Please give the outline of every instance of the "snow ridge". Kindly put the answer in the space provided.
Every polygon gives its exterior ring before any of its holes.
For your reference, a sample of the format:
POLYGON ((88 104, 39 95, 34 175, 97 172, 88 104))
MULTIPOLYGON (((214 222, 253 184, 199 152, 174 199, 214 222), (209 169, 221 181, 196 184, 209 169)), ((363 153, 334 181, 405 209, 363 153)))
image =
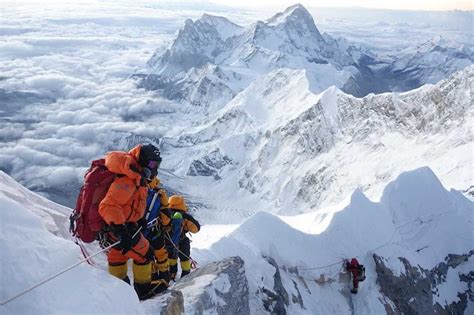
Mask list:
MULTIPOLYGON (((271 280, 275 271, 262 257, 272 257, 276 263, 288 294, 298 295, 299 290, 306 309, 294 301, 286 305, 290 313, 319 312, 324 313, 331 309, 345 314, 351 310, 357 313, 385 313, 386 298, 378 290, 373 254, 385 258, 385 264, 396 275, 406 272, 397 257, 402 257, 422 270, 431 270, 443 263, 449 254, 467 254, 472 250, 473 216, 474 204, 457 191, 446 191, 430 168, 424 167, 404 173, 385 187, 380 203, 371 201, 358 189, 352 194, 349 205, 341 209, 324 213, 320 211, 298 217, 278 217, 261 211, 250 218, 225 237, 208 248, 197 250, 193 253, 199 261, 217 260, 234 255, 241 255, 246 263, 246 273, 249 280, 250 292, 261 292, 255 297, 256 311, 266 310, 259 299, 265 299, 261 287, 273 287, 271 280), (367 267, 367 280, 363 282, 355 305, 351 305, 344 297, 349 280, 341 275, 341 258, 356 257, 367 267), (311 224, 313 231, 318 231, 321 217, 331 216, 329 227, 320 234, 304 233, 298 230, 302 223, 311 224), (297 286, 309 286, 305 291, 297 286), (313 280, 319 278, 317 284, 313 280)), ((432 288, 433 292, 437 291, 436 286, 442 287, 453 280, 455 287, 463 288, 458 293, 466 294, 467 289, 454 270, 452 274, 432 288)), ((441 305, 444 307, 456 301, 451 290, 441 305)), ((464 262, 463 268, 472 268, 474 262, 470 259, 464 262)), ((429 307, 433 309, 435 301, 429 307)), ((428 295, 433 299, 429 290, 428 295)))

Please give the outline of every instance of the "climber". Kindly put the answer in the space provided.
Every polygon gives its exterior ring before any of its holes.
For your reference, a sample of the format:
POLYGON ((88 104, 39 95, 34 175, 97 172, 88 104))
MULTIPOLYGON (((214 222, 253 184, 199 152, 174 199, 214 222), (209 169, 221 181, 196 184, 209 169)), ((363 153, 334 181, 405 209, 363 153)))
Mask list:
POLYGON ((105 165, 109 171, 117 174, 104 198, 99 205, 99 213, 106 223, 107 238, 112 242, 120 242, 107 253, 108 267, 109 273, 129 283, 127 264, 128 259, 133 259, 133 275, 134 287, 140 300, 151 297, 155 293, 151 281, 151 263, 154 259, 154 250, 142 233, 137 232, 140 228, 137 222, 144 216, 147 193, 147 181, 151 181, 157 174, 157 170, 161 162, 160 152, 155 146, 148 144, 146 145, 138 145, 128 152, 114 151, 108 153, 105 158, 105 165))
POLYGON ((365 267, 358 262, 356 258, 352 258, 350 262, 348 261, 344 262, 346 263, 345 267, 347 271, 351 272, 352 276, 353 284, 353 288, 351 289, 351 293, 353 294, 357 294, 358 290, 358 283, 365 280, 365 267))
POLYGON ((190 240, 186 234, 187 232, 196 233, 200 231, 200 224, 193 216, 188 213, 188 208, 182 195, 174 195, 169 198, 168 205, 172 216, 170 229, 165 234, 166 242, 166 246, 168 250, 170 275, 170 279, 174 280, 178 271, 177 266, 177 259, 179 256, 182 271, 181 274, 181 278, 189 274, 191 270, 190 247, 190 240))
POLYGON ((160 288, 156 290, 161 291, 167 288, 170 280, 169 272, 168 255, 165 245, 164 232, 164 226, 168 226, 171 221, 171 216, 168 207, 168 197, 166 192, 163 188, 159 188, 160 180, 156 177, 148 183, 148 193, 146 211, 144 216, 139 223, 145 228, 143 233, 153 247, 154 248, 155 260, 152 264, 152 284, 156 284, 160 286, 160 288))

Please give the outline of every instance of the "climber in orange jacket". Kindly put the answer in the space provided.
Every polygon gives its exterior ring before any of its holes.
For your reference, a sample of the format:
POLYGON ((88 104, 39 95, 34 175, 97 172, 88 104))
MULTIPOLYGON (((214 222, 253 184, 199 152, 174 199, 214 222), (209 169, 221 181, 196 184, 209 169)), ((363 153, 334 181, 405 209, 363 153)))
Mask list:
POLYGON ((151 263, 154 259, 154 250, 144 236, 138 231, 140 226, 136 223, 144 216, 147 194, 147 181, 151 181, 157 174, 157 170, 161 162, 160 152, 155 146, 148 144, 136 146, 128 152, 113 151, 108 153, 105 158, 105 164, 109 171, 117 174, 104 198, 99 205, 99 213, 106 223, 109 231, 108 236, 112 242, 120 241, 120 243, 111 249, 107 255, 109 273, 129 283, 131 283, 127 275, 127 259, 133 259, 133 273, 134 287, 140 299, 144 299, 154 293, 151 282, 151 263))
POLYGON ((190 251, 190 240, 186 234, 187 232, 196 233, 200 231, 200 224, 193 216, 188 213, 188 208, 182 195, 174 195, 169 198, 168 205, 169 210, 172 215, 170 227, 165 236, 166 242, 166 246, 168 251, 170 276, 171 280, 174 280, 177 273, 177 259, 179 256, 182 271, 181 278, 189 274, 191 270, 190 251))

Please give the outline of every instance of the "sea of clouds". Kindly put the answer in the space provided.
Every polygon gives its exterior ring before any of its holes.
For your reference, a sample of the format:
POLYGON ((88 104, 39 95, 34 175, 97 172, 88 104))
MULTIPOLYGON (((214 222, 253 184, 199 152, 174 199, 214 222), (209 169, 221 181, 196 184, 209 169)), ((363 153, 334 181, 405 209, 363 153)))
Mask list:
MULTIPOLYGON (((91 160, 101 156, 107 151, 114 148, 117 138, 133 134, 157 139, 169 133, 181 121, 187 119, 179 104, 172 103, 156 94, 137 88, 133 74, 146 72, 146 63, 156 49, 167 45, 186 18, 196 19, 206 12, 227 17, 238 24, 247 25, 259 19, 265 19, 276 13, 274 9, 249 10, 226 7, 205 2, 98 1, 1 1, 0 6, 0 168, 28 187, 66 205, 72 205, 85 170, 91 160)), ((470 43, 469 30, 464 22, 465 14, 457 12, 425 15, 425 19, 401 12, 387 16, 387 11, 364 11, 370 18, 360 19, 360 13, 342 10, 309 8, 320 30, 334 36, 344 37, 359 44, 366 45, 377 52, 389 54, 407 49, 439 35, 464 43, 470 43)))

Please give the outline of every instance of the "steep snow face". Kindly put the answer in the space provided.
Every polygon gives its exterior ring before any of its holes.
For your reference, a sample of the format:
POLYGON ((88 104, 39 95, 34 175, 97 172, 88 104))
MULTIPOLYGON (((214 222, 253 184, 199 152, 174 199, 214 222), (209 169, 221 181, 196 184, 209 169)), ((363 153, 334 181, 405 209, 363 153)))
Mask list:
POLYGON ((0 192, 5 196, 12 200, 22 204, 22 207, 31 213, 41 218, 42 222, 48 231, 59 236, 66 237, 65 229, 71 209, 65 207, 50 201, 32 192, 19 184, 13 179, 2 171, 0 171, 0 192))
MULTIPOLYGON (((397 143, 389 140, 390 134, 407 139, 415 139, 421 136, 426 142, 443 140, 432 136, 438 134, 441 138, 448 134, 448 139, 443 139, 447 146, 471 148, 472 135, 466 134, 462 135, 462 129, 468 122, 473 113, 469 92, 473 85, 473 67, 436 86, 404 94, 388 94, 358 99, 333 90, 325 91, 318 102, 296 118, 291 120, 285 125, 271 131, 258 155, 246 172, 252 176, 247 184, 254 190, 266 189, 261 184, 278 174, 282 175, 298 171, 308 172, 298 179, 287 177, 287 181, 299 180, 297 196, 301 200, 317 202, 324 198, 324 194, 339 195, 345 185, 344 181, 350 180, 358 168, 357 164, 364 164, 362 156, 370 154, 359 146, 367 146, 371 151, 381 155, 391 154, 390 145, 396 150, 397 143), (453 139, 448 141, 450 132, 454 132, 453 139), (345 171, 351 172, 352 176, 343 175, 345 171), (356 158, 361 150, 360 161, 356 158), (346 168, 352 163, 351 170, 346 168)), ((284 191, 288 191, 288 186, 274 194, 275 186, 266 191, 269 200, 275 200, 284 191)), ((387 174, 392 166, 379 160, 387 169, 382 171, 387 174)), ((377 180, 371 179, 370 185, 376 185, 377 180)), ((465 177, 464 185, 468 186, 469 179, 465 177)), ((462 162, 452 168, 464 167, 462 162)), ((398 166, 403 165, 404 161, 397 161, 398 166)), ((360 165, 360 169, 371 169, 360 165)), ((358 185, 362 182, 359 176, 358 185)), ((288 192, 285 196, 288 201, 288 192)))
MULTIPOLYGON (((63 223, 65 208, 33 194, 3 173, 0 173, 0 250, 2 254, 0 260, 0 276, 2 283, 0 287, 0 301, 4 301, 79 261, 82 257, 79 247, 72 242, 53 235, 50 231, 62 236, 66 234, 66 227, 63 223)), ((121 313, 138 314, 142 312, 137 296, 130 286, 111 276, 104 270, 97 269, 85 263, 73 269, 0 307, 0 314, 27 314, 33 312, 40 314, 92 313, 121 313)))
MULTIPOLYGON (((193 257, 202 263, 238 254, 244 259, 250 292, 257 292, 250 301, 252 313, 269 311, 266 302, 269 296, 281 296, 283 307, 291 314, 336 312, 341 313, 385 313, 387 306, 394 304, 379 291, 379 285, 386 285, 377 281, 373 255, 385 257, 384 262, 395 276, 407 273, 398 257, 405 259, 413 265, 428 271, 442 265, 449 254, 467 255, 472 249, 472 241, 474 204, 457 191, 447 191, 428 167, 402 174, 385 188, 380 202, 370 201, 359 189, 353 193, 349 205, 342 209, 336 209, 325 214, 332 217, 329 225, 321 234, 306 234, 286 224, 287 219, 260 212, 250 218, 232 232, 224 231, 227 236, 209 246, 198 237, 194 242, 193 257), (349 298, 350 279, 342 272, 342 258, 356 257, 366 266, 367 278, 362 284, 356 299, 349 298), (272 257, 268 261, 262 257, 272 257)), ((465 295, 468 284, 461 281, 458 273, 474 267, 472 257, 461 263, 460 269, 449 268, 446 278, 440 282, 433 282, 426 294, 432 299, 436 295, 436 300, 430 305, 431 311, 439 300, 443 308, 457 300, 455 290, 465 295), (444 290, 449 285, 450 289, 444 290)), ((313 232, 319 230, 319 225, 326 225, 320 219, 320 211, 307 215, 293 217, 288 222, 295 227, 311 220, 313 232)))

